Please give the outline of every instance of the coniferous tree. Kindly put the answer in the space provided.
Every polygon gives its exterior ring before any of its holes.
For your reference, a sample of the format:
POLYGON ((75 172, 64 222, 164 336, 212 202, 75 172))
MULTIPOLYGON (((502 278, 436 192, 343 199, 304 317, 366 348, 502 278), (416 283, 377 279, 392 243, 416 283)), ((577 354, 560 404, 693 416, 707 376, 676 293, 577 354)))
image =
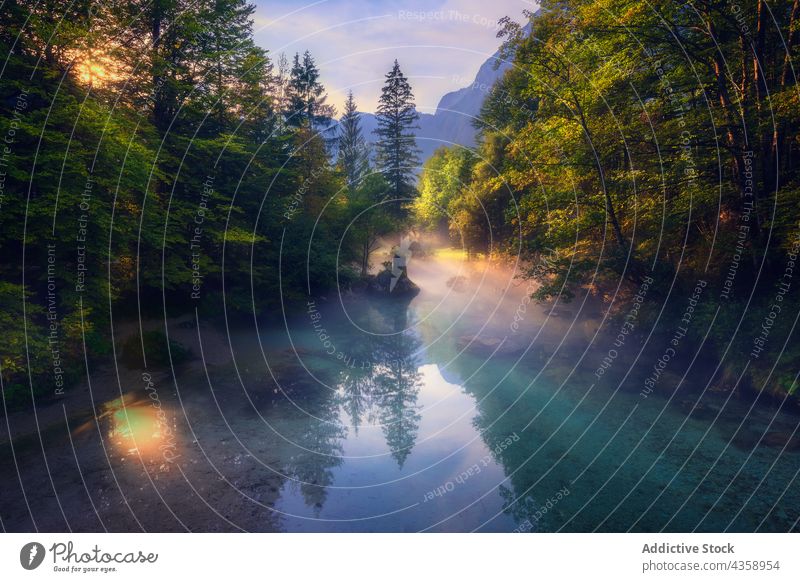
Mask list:
POLYGON ((345 105, 345 111, 340 123, 340 134, 338 140, 338 158, 339 164, 344 173, 350 188, 355 187, 367 168, 368 164, 368 152, 367 145, 360 127, 360 115, 357 111, 357 107, 353 97, 352 91, 350 91, 345 105))
POLYGON ((207 68, 205 82, 209 85, 210 108, 220 127, 224 126, 231 108, 227 102, 235 100, 231 90, 242 72, 238 65, 253 53, 254 45, 252 38, 252 17, 255 7, 246 0, 214 0, 200 14, 201 33, 199 40, 201 52, 199 56, 203 57, 207 68))
MULTIPOLYGON (((146 99, 152 102, 151 113, 154 124, 161 130, 167 129, 172 122, 182 100, 191 90, 191 64, 187 53, 196 52, 193 47, 189 50, 181 45, 189 35, 184 33, 196 22, 196 14, 192 13, 184 14, 182 3, 178 0, 156 0, 145 8, 145 18, 131 21, 142 25, 141 36, 148 38, 148 66, 152 89, 146 99)), ((132 14, 138 7, 131 7, 132 14)), ((131 56, 135 61, 138 56, 131 56)))
POLYGON ((415 167, 419 164, 418 150, 413 130, 417 128, 416 122, 419 117, 416 111, 412 90, 396 59, 391 71, 387 75, 377 111, 378 127, 375 131, 379 138, 377 145, 378 161, 379 167, 390 186, 390 194, 397 199, 413 196, 415 167))
POLYGON ((311 129, 327 129, 335 112, 333 105, 326 104, 327 96, 325 89, 319 79, 320 73, 309 51, 305 51, 301 59, 299 53, 295 54, 288 87, 289 109, 286 116, 288 125, 295 127, 305 127, 311 129))
POLYGON ((233 109, 232 113, 238 118, 243 130, 252 138, 258 142, 263 142, 273 134, 277 125, 275 87, 276 82, 273 72, 273 65, 266 51, 253 45, 247 55, 243 57, 239 66, 239 72, 231 97, 233 109))

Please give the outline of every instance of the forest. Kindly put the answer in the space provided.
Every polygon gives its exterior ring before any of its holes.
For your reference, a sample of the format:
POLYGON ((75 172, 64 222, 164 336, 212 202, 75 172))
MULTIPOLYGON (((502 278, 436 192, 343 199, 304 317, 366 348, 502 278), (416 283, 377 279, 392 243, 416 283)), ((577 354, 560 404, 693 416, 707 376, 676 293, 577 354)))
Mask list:
MULTIPOLYGON (((375 148, 368 146, 352 94, 341 114, 330 105, 312 54, 272 55, 253 42, 253 7, 244 0, 163 0, 118 3, 15 0, 0 5, 0 45, 7 56, 0 73, 2 156, 0 160, 0 373, 6 403, 27 402, 30 394, 58 394, 84 375, 84 360, 114 354, 113 319, 170 316, 192 311, 234 317, 276 312, 336 287, 347 288, 371 271, 379 238, 412 228, 442 233, 472 257, 519 261, 538 301, 567 301, 580 289, 589 289, 623 316, 648 284, 648 299, 638 312, 637 327, 682 320, 687 298, 696 295, 684 340, 711 358, 734 352, 753 356, 742 385, 780 395, 794 392, 800 349, 790 340, 799 314, 795 265, 800 242, 798 131, 800 112, 794 57, 798 38, 798 0, 655 2, 592 0, 544 1, 539 11, 500 21, 501 56, 513 66, 485 93, 477 147, 443 146, 418 170, 413 89, 397 61, 389 62, 379 105, 375 148)), ((733 367, 720 371, 724 383, 744 372, 733 367)))
MULTIPOLYGON (((0 371, 6 403, 30 402, 30 394, 58 395, 84 375, 84 351, 91 360, 113 355, 113 319, 156 317, 192 312, 239 317, 273 311, 338 284, 346 286, 367 271, 378 236, 398 229, 408 214, 400 205, 382 202, 408 198, 413 190, 414 96, 397 60, 387 74, 378 112, 380 140, 370 149, 359 126, 359 116, 352 94, 339 121, 320 80, 320 72, 311 53, 272 56, 253 42, 253 6, 242 0, 165 0, 119 3, 81 0, 74 2, 4 2, 0 8, 0 49, 7 57, 0 75, 0 132, 4 137, 0 191, 0 371), (366 212, 369 219, 353 221, 366 212)), ((155 357, 165 348, 163 333, 144 337, 155 357)))
POLYGON ((542 10, 530 16, 534 33, 525 35, 524 24, 508 18, 501 23, 502 53, 514 65, 487 93, 479 119, 480 139, 477 149, 441 147, 424 167, 414 208, 417 220, 433 229, 445 229, 471 253, 518 257, 528 275, 541 283, 534 293, 535 299, 567 301, 576 289, 588 287, 612 305, 611 310, 622 316, 647 292, 634 325, 647 330, 661 323, 667 342, 675 334, 712 363, 734 354, 749 355, 750 367, 742 370, 743 358, 719 371, 720 383, 745 389, 784 397, 795 390, 800 351, 793 336, 798 310, 796 261, 800 243, 800 198, 798 166, 800 104, 794 59, 798 40, 798 1, 753 1, 740 4, 728 1, 657 2, 568 0, 542 3, 542 10))

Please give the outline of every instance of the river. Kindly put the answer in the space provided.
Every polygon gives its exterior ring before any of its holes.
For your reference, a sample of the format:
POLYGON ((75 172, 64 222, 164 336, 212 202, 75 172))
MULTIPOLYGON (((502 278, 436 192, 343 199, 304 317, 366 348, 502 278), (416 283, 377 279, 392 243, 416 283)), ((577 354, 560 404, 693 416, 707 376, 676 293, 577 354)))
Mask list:
POLYGON ((600 330, 620 328, 607 318, 608 304, 586 293, 565 304, 537 305, 526 298, 531 289, 510 267, 465 261, 458 253, 440 252, 437 256, 410 260, 409 274, 422 291, 410 301, 330 293, 291 315, 272 313, 255 324, 209 324, 189 318, 170 327, 171 335, 188 344, 196 358, 173 373, 114 368, 92 372, 93 382, 68 404, 49 404, 31 432, 30 421, 11 414, 6 430, 16 437, 0 451, 3 491, 0 512, 4 529, 11 531, 572 531, 786 531, 798 528, 800 452, 794 446, 799 417, 770 403, 752 402, 715 388, 704 365, 685 353, 659 375, 657 391, 643 389, 664 345, 637 329, 609 355, 612 344, 600 330))

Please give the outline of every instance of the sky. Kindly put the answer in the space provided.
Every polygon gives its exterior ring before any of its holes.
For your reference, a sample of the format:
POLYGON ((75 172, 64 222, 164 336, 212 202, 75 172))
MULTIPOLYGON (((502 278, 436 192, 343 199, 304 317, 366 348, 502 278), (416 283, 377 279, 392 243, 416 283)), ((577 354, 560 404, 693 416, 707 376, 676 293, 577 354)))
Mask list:
POLYGON ((256 42, 271 53, 274 63, 282 51, 291 59, 295 52, 311 51, 321 72, 321 79, 329 95, 328 100, 341 113, 348 90, 352 89, 360 111, 374 112, 384 78, 396 58, 413 88, 418 110, 432 114, 442 95, 470 84, 482 63, 497 50, 501 41, 496 37, 498 20, 505 15, 523 22, 523 9, 533 9, 537 5, 528 0, 255 0, 254 30, 256 42))

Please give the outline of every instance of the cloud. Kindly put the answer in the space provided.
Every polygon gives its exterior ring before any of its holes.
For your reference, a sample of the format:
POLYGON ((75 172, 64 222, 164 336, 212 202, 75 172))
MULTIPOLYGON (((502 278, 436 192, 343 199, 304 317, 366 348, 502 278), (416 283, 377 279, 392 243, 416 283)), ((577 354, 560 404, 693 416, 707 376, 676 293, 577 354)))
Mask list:
POLYGON ((283 0, 257 0, 255 17, 256 41, 274 54, 285 52, 289 55, 309 49, 316 59, 332 103, 340 110, 347 91, 352 88, 361 111, 374 111, 385 74, 396 57, 414 88, 417 103, 421 110, 432 111, 443 94, 465 85, 463 79, 472 79, 479 67, 498 47, 497 20, 506 15, 521 20, 523 8, 531 8, 531 3, 520 0, 468 0, 410 1, 320 0, 304 4, 283 0))

